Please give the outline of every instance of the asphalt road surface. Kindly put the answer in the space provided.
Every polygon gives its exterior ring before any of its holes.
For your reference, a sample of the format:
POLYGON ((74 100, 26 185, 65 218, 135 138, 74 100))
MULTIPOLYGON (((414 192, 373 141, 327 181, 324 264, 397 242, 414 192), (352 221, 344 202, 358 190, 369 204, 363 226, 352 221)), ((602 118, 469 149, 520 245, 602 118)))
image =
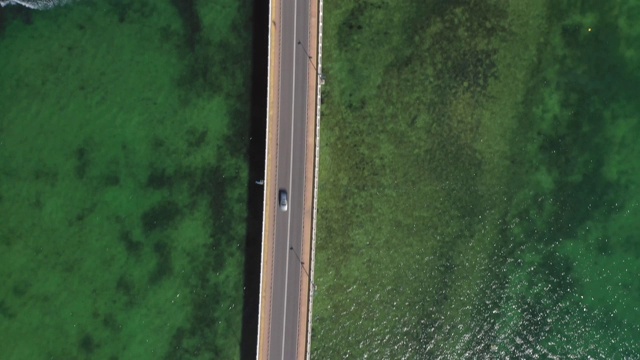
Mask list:
MULTIPOLYGON (((303 206, 305 179, 306 139, 308 121, 307 117, 308 95, 308 77, 311 66, 307 52, 309 36, 309 16, 310 12, 308 0, 281 0, 281 14, 280 18, 281 42, 279 92, 279 111, 277 173, 277 188, 287 191, 289 203, 287 212, 277 208, 276 217, 272 289, 269 344, 269 359, 291 360, 297 358, 298 350, 298 340, 300 332, 307 330, 299 328, 300 318, 308 315, 300 313, 301 277, 306 277, 299 257, 303 234, 303 206)), ((275 204, 279 204, 279 199, 274 199, 275 204)))

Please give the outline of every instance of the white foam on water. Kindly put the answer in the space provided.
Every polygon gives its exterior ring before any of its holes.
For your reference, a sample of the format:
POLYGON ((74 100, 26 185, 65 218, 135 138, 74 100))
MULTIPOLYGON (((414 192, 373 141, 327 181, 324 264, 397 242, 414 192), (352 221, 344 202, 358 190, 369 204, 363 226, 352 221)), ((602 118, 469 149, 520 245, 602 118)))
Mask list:
POLYGON ((10 5, 21 5, 33 9, 39 10, 43 10, 50 9, 56 6, 63 5, 69 2, 71 0, 0 0, 0 6, 5 7, 3 6, 10 5))

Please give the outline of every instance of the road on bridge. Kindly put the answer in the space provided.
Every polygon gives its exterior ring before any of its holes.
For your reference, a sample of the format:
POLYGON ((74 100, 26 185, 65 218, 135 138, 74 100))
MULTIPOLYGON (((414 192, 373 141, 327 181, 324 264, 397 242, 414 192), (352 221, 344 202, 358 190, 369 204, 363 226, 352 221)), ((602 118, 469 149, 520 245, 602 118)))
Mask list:
POLYGON ((269 102, 267 138, 267 158, 265 184, 265 210, 263 242, 260 312, 260 326, 258 338, 258 359, 305 359, 308 344, 310 272, 314 176, 317 72, 315 62, 318 37, 318 0, 271 0, 270 43, 269 102), (279 191, 286 191, 288 195, 288 206, 286 211, 279 207, 279 191))

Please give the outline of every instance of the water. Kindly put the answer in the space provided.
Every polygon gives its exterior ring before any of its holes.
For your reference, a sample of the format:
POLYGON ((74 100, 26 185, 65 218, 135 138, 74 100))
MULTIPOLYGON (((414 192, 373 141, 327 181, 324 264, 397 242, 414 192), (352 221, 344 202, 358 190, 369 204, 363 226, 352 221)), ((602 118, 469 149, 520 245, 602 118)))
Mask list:
MULTIPOLYGON (((241 352, 245 242, 247 210, 248 162, 251 55, 251 7, 247 2, 223 1, 200 3, 137 0, 133 1, 81 1, 42 12, 16 6, 0 8, 0 249, 0 350, 3 359, 239 359, 241 352)), ((23 2, 23 6, 46 6, 44 2, 23 2)))
POLYGON ((640 220, 640 146, 640 106, 636 98, 640 88, 640 33, 637 28, 640 1, 607 3, 590 1, 451 2, 415 1, 352 3, 325 0, 324 69, 327 81, 323 94, 316 276, 312 353, 315 359, 398 359, 573 358, 634 359, 640 357, 640 250, 637 225, 640 220))

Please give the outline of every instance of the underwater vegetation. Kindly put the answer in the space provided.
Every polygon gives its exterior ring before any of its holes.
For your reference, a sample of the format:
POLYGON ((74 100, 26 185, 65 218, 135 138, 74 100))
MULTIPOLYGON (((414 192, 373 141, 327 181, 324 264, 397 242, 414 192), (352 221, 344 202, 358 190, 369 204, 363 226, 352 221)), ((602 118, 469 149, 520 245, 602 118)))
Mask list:
POLYGON ((640 39, 632 23, 640 5, 630 0, 608 5, 597 2, 403 1, 393 2, 372 0, 353 2, 325 1, 323 72, 327 79, 323 94, 316 275, 317 292, 314 303, 312 354, 313 358, 371 358, 602 357, 635 357, 640 354, 638 313, 640 283, 632 276, 640 266, 633 225, 638 219, 638 147, 632 139, 638 132, 638 58, 633 49, 640 39))
POLYGON ((1 149, 0 154, 0 216, 5 220, 0 228, 0 274, 5 280, 0 289, 5 296, 0 303, 0 347, 7 358, 34 358, 239 359, 241 351, 244 267, 247 201, 251 71, 251 4, 247 2, 145 1, 100 1, 80 1, 45 12, 28 12, 22 7, 5 7, 0 14, 0 45, 4 50, 0 62, 1 149))

